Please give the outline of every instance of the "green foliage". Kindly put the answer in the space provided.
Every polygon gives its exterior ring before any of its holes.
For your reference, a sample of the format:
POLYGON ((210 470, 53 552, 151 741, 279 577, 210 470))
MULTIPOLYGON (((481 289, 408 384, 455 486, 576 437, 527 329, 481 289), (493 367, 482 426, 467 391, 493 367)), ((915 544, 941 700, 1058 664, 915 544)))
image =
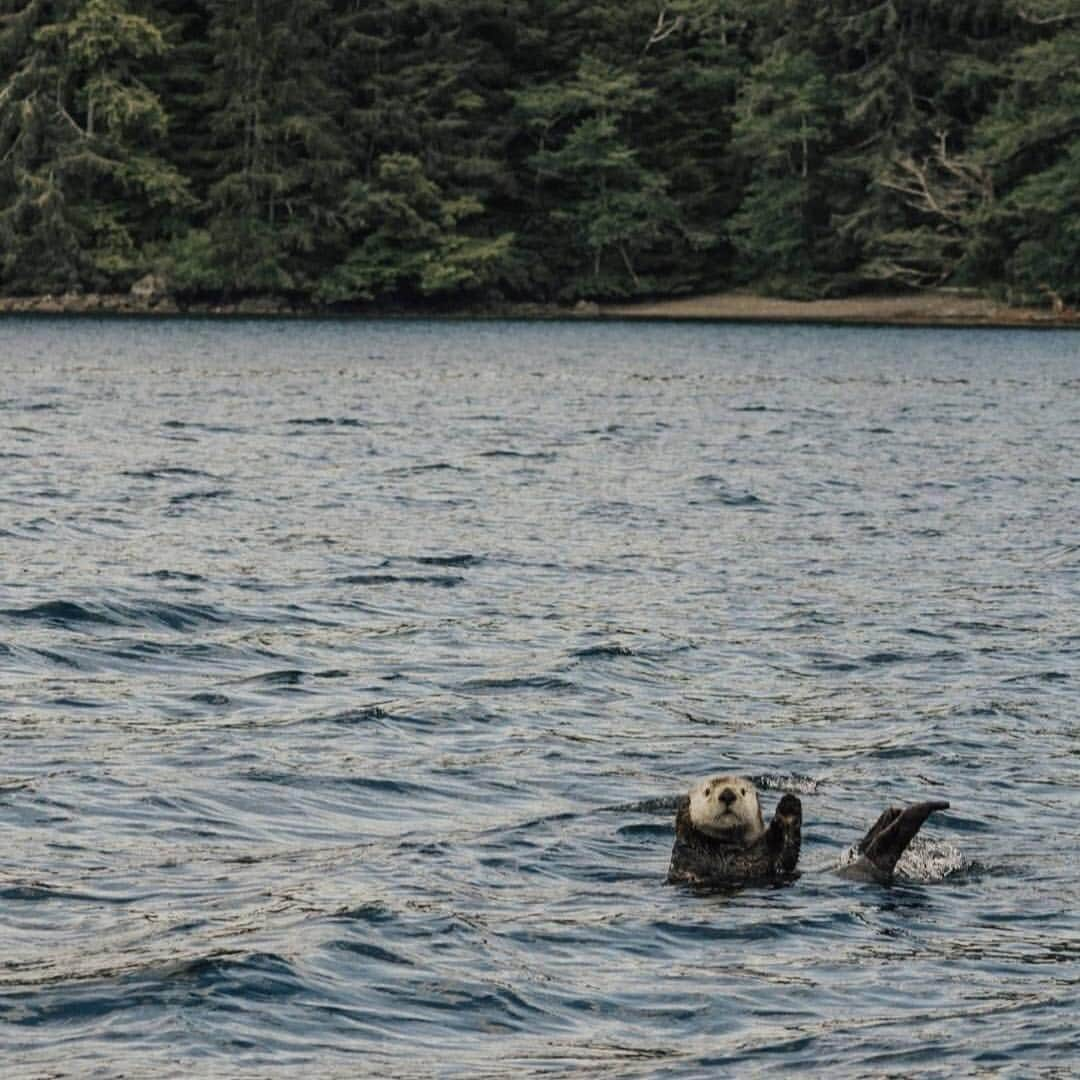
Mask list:
POLYGON ((509 233, 492 238, 471 236, 461 230, 461 222, 480 213, 482 205, 474 198, 447 199, 439 187, 425 175, 421 161, 409 154, 388 154, 380 159, 373 181, 351 184, 344 206, 346 220, 357 241, 344 260, 323 279, 315 294, 318 300, 329 303, 373 299, 385 295, 419 293, 424 295, 475 290, 496 280, 508 256, 513 237, 509 233))
POLYGON ((7 75, 0 96, 0 280, 12 291, 42 291, 127 284, 145 265, 140 249, 153 232, 157 216, 188 203, 185 180, 156 153, 167 126, 161 102, 140 78, 147 64, 160 61, 166 51, 162 36, 150 20, 132 13, 122 0, 86 0, 82 3, 22 4, 0 27, 0 56, 4 56, 7 75))
POLYGON ((743 275, 745 279, 763 284, 769 292, 785 295, 804 294, 811 289, 816 271, 811 259, 812 248, 807 235, 810 228, 807 186, 798 175, 764 175, 751 182, 738 211, 731 220, 730 229, 737 248, 744 258, 743 275))
POLYGON ((994 195, 990 177, 970 148, 969 131, 991 105, 1002 84, 1009 19, 1003 0, 913 0, 903 5, 846 0, 829 26, 831 47, 841 49, 848 62, 836 81, 843 122, 838 156, 854 182, 844 199, 835 200, 833 220, 836 230, 848 240, 857 263, 853 274, 864 282, 915 287, 965 281, 982 258, 977 226, 994 195))
POLYGON ((994 175, 1000 197, 989 225, 1008 239, 1003 258, 1005 279, 1016 295, 1026 299, 1050 295, 1074 303, 1080 300, 1080 3, 1049 4, 1044 1, 1024 9, 1030 32, 1041 38, 1018 47, 1011 61, 1011 83, 976 132, 984 158, 994 175))
POLYGON ((157 261, 159 268, 164 271, 171 286, 180 297, 198 297, 208 294, 229 292, 230 283, 218 259, 213 238, 207 229, 192 229, 170 240, 157 261))
POLYGON ((641 165, 638 151, 628 143, 629 116, 651 103, 654 94, 639 85, 637 77, 588 56, 582 60, 574 77, 565 84, 542 84, 518 93, 516 103, 526 128, 533 132, 540 146, 530 159, 539 186, 545 186, 554 194, 548 210, 549 220, 565 233, 574 246, 588 261, 572 267, 572 276, 561 292, 568 297, 641 291, 645 285, 635 269, 634 260, 679 225, 679 206, 667 196, 667 180, 658 172, 641 165))
POLYGON ((737 104, 732 144, 747 163, 751 178, 740 207, 730 220, 730 236, 741 257, 743 277, 763 283, 770 292, 802 296, 813 292, 819 276, 826 268, 827 246, 819 242, 819 235, 827 226, 827 154, 835 124, 835 109, 827 80, 812 53, 774 50, 750 71, 737 104))
POLYGON ((230 0, 207 0, 212 67, 205 101, 209 112, 210 153, 218 168, 208 191, 209 227, 219 265, 232 292, 310 292, 343 242, 339 206, 349 169, 346 142, 341 123, 342 96, 330 79, 324 59, 333 51, 335 28, 331 5, 321 0, 260 0, 238 4, 230 0))
POLYGON ((831 102, 830 87, 813 54, 776 51, 752 68, 742 90, 736 111, 735 144, 762 175, 798 176, 806 180, 828 141, 833 126, 829 115, 831 102))
POLYGON ((279 293, 320 304, 422 304, 465 298, 572 299, 686 291, 746 281, 773 292, 803 296, 849 288, 919 287, 947 282, 995 287, 1017 297, 1080 303, 1080 0, 663 0, 33 0, 0 0, 0 292, 125 288, 149 267, 163 273, 180 296, 279 293))

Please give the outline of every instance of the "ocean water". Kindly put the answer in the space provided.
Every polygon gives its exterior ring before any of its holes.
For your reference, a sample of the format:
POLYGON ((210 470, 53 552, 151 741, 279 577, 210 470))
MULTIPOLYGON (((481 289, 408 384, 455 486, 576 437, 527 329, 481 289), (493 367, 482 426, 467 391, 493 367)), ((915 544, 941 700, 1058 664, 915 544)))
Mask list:
POLYGON ((1080 335, 1058 332, 614 323, 54 320, 0 320, 0 1059, 5 1077, 546 1076, 1073 1076, 1080 1061, 1080 335), (784 789, 800 794, 805 822, 801 878, 789 887, 699 893, 665 885, 675 800, 695 778, 722 769, 757 781, 767 817, 784 789), (830 870, 887 804, 945 797, 905 875, 890 887, 850 882, 830 870))

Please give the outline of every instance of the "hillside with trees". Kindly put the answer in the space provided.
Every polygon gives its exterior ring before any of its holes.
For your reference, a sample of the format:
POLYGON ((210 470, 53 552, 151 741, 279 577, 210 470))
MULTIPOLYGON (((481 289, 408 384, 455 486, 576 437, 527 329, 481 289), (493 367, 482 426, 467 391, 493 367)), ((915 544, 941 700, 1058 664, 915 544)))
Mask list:
POLYGON ((328 308, 396 305, 421 309, 509 300, 542 302, 668 296, 744 284, 781 297, 817 297, 947 285, 982 289, 1016 302, 1080 302, 1080 0, 228 0, 0 0, 0 294, 118 292, 152 272, 189 300, 274 295, 328 308))

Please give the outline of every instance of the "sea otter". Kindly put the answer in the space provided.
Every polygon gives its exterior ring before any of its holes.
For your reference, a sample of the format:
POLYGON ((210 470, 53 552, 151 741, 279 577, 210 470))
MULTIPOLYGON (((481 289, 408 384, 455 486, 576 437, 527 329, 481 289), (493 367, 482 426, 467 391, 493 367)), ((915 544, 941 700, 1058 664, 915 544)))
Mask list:
MULTIPOLYGON (((749 780, 736 776, 715 776, 695 783, 687 796, 679 800, 675 824, 676 833, 667 882, 703 885, 779 884, 796 878, 801 841, 802 808, 800 800, 792 794, 783 794, 767 829, 764 823, 756 789, 749 780)), ((857 857, 841 871, 847 876, 889 882, 898 860, 930 813, 950 807, 947 801, 926 801, 902 809, 886 809, 857 846, 857 857)))

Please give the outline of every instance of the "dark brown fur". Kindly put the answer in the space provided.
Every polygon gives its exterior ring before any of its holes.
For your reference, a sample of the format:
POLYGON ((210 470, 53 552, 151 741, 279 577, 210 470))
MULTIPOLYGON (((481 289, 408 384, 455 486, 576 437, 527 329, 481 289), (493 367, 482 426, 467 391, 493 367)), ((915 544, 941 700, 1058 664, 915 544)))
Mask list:
POLYGON ((680 799, 675 824, 676 833, 667 882, 701 885, 736 885, 750 883, 778 883, 795 878, 801 842, 802 809, 800 799, 787 793, 781 799, 771 822, 763 835, 748 845, 714 838, 696 828, 690 820, 689 798, 680 799))

